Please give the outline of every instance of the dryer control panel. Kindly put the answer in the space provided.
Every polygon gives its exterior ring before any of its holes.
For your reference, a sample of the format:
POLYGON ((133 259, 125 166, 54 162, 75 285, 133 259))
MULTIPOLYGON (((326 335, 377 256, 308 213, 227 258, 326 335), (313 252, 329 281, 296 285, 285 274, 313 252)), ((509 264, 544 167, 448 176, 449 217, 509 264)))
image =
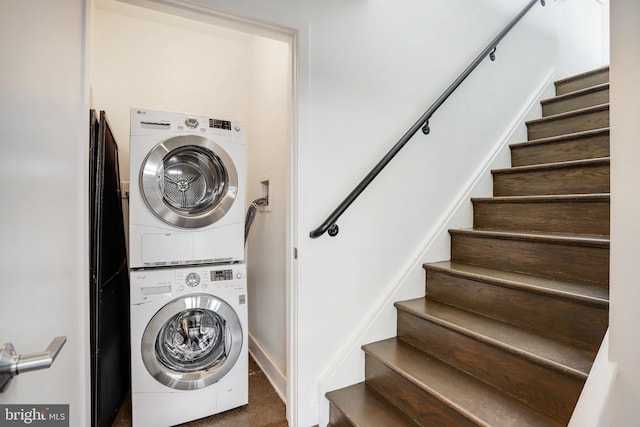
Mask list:
POLYGON ((131 120, 130 127, 131 135, 146 135, 167 132, 180 134, 187 133, 228 137, 237 142, 241 142, 243 137, 244 127, 244 122, 237 120, 228 120, 223 118, 211 117, 206 115, 181 112, 170 112, 153 110, 138 108, 131 108, 131 120))

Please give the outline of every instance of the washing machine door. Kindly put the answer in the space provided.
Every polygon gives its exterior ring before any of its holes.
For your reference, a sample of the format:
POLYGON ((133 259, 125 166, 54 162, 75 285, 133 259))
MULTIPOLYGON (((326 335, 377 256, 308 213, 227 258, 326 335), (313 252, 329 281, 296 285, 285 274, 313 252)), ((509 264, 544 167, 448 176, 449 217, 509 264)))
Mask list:
POLYGON ((176 299, 168 303, 155 314, 147 326, 143 335, 141 350, 144 364, 149 373, 159 382, 171 388, 181 390, 194 390, 203 388, 216 382, 226 375, 236 362, 240 354, 243 343, 243 335, 240 321, 236 313, 230 305, 214 296, 205 294, 194 294, 176 299))
POLYGON ((215 223, 227 213, 235 201, 238 189, 238 177, 234 163, 228 153, 218 144, 213 141, 198 135, 182 135, 170 138, 158 144, 149 152, 140 170, 140 183, 141 193, 147 206, 159 219, 173 226, 190 229, 203 227, 215 223))

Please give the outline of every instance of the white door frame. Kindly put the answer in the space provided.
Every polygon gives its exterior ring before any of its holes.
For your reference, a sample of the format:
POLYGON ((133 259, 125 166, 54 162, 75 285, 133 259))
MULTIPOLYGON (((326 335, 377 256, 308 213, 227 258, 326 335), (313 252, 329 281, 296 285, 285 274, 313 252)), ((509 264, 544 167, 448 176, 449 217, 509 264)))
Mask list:
MULTIPOLYGON (((290 139, 288 158, 288 176, 287 189, 285 266, 286 276, 286 407, 287 419, 291 427, 296 427, 298 423, 298 339, 298 309, 297 270, 297 155, 298 143, 300 54, 299 49, 301 32, 304 34, 302 38, 306 39, 305 24, 295 22, 287 26, 272 23, 221 11, 204 5, 178 0, 119 0, 124 2, 166 13, 196 20, 284 42, 289 45, 290 97, 289 105, 290 139)), ((85 66, 89 67, 89 58, 87 57, 85 66)), ((89 44, 89 35, 85 43, 89 44)))

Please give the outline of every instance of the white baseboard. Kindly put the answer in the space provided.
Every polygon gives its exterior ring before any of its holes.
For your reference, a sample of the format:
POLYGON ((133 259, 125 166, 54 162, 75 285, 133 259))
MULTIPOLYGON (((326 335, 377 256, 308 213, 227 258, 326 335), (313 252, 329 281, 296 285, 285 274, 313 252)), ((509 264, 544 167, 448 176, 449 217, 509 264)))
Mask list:
POLYGON ((268 355, 251 334, 249 334, 249 352, 274 388, 274 389, 281 399, 286 405, 286 374, 283 372, 276 366, 268 355))

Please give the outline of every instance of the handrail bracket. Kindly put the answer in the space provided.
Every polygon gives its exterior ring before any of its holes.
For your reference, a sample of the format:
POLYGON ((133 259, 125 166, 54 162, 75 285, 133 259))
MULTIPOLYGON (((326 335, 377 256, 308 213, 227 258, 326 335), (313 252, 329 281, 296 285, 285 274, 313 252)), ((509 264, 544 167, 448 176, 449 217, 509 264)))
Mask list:
POLYGON ((430 132, 429 121, 427 120, 423 126, 422 129, 422 131, 424 135, 428 135, 430 132))

